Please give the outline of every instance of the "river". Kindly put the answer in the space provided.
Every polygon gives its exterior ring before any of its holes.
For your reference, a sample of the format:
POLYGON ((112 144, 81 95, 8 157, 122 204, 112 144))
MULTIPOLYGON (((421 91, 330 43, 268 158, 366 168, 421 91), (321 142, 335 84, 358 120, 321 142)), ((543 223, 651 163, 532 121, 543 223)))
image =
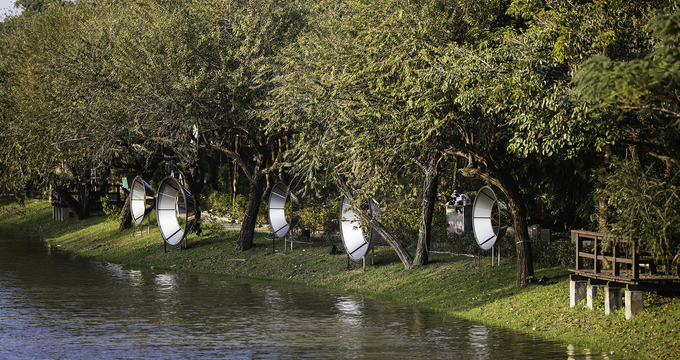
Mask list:
POLYGON ((62 252, 31 236, 4 231, 0 226, 0 359, 189 359, 255 359, 280 358, 379 359, 621 359, 605 353, 596 353, 566 344, 544 340, 527 334, 485 326, 436 312, 398 304, 353 293, 341 293, 303 286, 206 275, 129 268, 62 252))

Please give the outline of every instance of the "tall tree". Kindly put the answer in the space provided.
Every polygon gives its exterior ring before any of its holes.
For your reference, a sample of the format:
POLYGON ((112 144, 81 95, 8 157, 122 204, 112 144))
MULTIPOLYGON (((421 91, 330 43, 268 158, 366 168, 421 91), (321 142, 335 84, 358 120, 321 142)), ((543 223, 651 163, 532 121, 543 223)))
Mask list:
POLYGON ((387 241, 395 248, 406 268, 427 263, 432 217, 443 153, 457 147, 462 138, 453 138, 456 128, 452 126, 456 105, 450 102, 450 93, 441 90, 430 70, 449 43, 462 43, 474 40, 475 33, 499 25, 495 22, 502 18, 502 8, 494 2, 485 3, 483 10, 473 2, 462 1, 454 4, 442 1, 349 1, 324 5, 314 9, 314 20, 309 29, 287 55, 290 60, 281 81, 284 85, 277 94, 275 111, 280 119, 301 132, 297 145, 298 171, 313 179, 317 170, 343 173, 345 195, 356 199, 355 208, 367 203, 366 198, 382 193, 395 178, 405 175, 422 181, 422 202, 420 227, 415 258, 411 258, 398 242, 387 241))

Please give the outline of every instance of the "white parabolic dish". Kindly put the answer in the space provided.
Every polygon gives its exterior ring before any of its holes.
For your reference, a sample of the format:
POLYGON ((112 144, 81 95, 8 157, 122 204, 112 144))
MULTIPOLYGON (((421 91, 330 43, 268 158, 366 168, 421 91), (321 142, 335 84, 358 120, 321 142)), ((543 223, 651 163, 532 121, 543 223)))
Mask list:
MULTIPOLYGON (((344 196, 340 210, 340 227, 341 235, 344 247, 349 257, 354 261, 359 261, 365 256, 372 247, 378 236, 378 234, 372 230, 369 238, 367 240, 364 234, 360 218, 354 212, 352 206, 344 196)), ((371 213, 378 218, 381 216, 379 207, 371 201, 370 206, 371 213)))
POLYGON ((274 235, 278 238, 285 237, 290 229, 290 225, 286 219, 285 208, 286 201, 289 195, 287 187, 282 183, 277 183, 271 191, 269 202, 269 219, 271 228, 274 235))
POLYGON ((195 215, 196 209, 194 200, 190 192, 182 186, 176 178, 170 176, 163 179, 159 187, 156 204, 158 225, 163 238, 167 244, 174 246, 180 243, 186 235, 185 229, 180 226, 179 219, 183 219, 185 228, 189 222, 195 215))
POLYGON ((483 186, 478 192, 473 205, 473 211, 472 215, 473 219, 473 227, 475 238, 481 249, 488 250, 493 247, 497 239, 497 234, 494 230, 492 223, 492 210, 494 205, 497 201, 497 197, 491 188, 487 186, 483 186))
POLYGON ((150 185, 143 180, 140 175, 133 180, 130 190, 130 210, 133 221, 136 225, 140 225, 145 217, 155 206, 155 198, 153 190, 150 185))

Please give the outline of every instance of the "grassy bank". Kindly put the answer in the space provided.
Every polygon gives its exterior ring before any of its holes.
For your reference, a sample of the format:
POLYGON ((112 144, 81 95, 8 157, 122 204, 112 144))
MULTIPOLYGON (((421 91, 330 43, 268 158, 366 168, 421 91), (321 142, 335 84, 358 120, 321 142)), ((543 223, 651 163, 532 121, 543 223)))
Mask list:
MULTIPOLYGON (((405 270, 391 249, 380 247, 375 250, 375 265, 367 264, 366 273, 354 262, 350 271, 346 270, 346 256, 329 254, 331 241, 295 242, 295 248, 286 255, 272 253, 272 241, 265 239, 266 233, 257 234, 254 248, 246 252, 234 252, 234 244, 239 232, 208 227, 201 236, 190 235, 187 250, 163 253, 163 241, 156 227, 151 226, 151 234, 133 237, 130 230, 119 232, 116 224, 102 216, 79 222, 73 220, 62 222, 52 220, 49 202, 29 201, 24 208, 7 199, 0 199, 0 222, 39 234, 52 246, 59 246, 64 250, 136 267, 211 273, 305 283, 311 285, 358 291, 422 307, 431 308, 485 323, 534 333, 544 337, 568 342, 591 348, 595 352, 625 354, 631 358, 680 359, 680 300, 648 294, 644 310, 627 321, 622 310, 605 317, 602 302, 592 311, 583 304, 570 309, 568 271, 564 268, 542 268, 536 264, 536 279, 545 276, 550 280, 547 286, 533 284, 523 288, 515 287, 516 270, 513 261, 506 259, 497 267, 491 268, 490 258, 482 259, 479 266, 477 259, 441 253, 433 253, 431 264, 411 270, 405 270)), ((282 253, 284 243, 277 241, 276 248, 282 253)))

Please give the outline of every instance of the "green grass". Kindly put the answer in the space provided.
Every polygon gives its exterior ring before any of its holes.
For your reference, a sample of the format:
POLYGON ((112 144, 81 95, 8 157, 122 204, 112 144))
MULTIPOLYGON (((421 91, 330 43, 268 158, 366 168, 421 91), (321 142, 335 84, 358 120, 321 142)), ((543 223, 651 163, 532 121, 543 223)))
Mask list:
MULTIPOLYGON (((252 250, 237 253, 233 247, 239 232, 205 226, 202 236, 190 235, 187 249, 165 253, 162 239, 152 220, 151 233, 133 237, 131 229, 120 233, 117 225, 103 215, 80 222, 73 220, 62 222, 52 220, 50 203, 27 201, 25 209, 5 198, 0 202, 0 222, 40 234, 52 246, 60 245, 63 250, 133 267, 150 267, 163 270, 186 271, 296 282, 342 290, 357 291, 404 303, 438 310, 476 321, 532 333, 545 338, 568 342, 589 348, 594 352, 612 352, 632 358, 668 359, 680 357, 679 331, 680 327, 680 299, 664 297, 648 292, 644 310, 626 321, 623 309, 605 317, 601 304, 597 310, 590 310, 583 303, 573 308, 569 308, 569 290, 568 271, 563 267, 551 268, 535 267, 535 279, 546 275, 550 284, 544 287, 534 283, 520 289, 515 286, 516 269, 513 259, 504 259, 500 266, 491 267, 490 258, 483 258, 479 266, 477 259, 433 252, 429 265, 406 270, 390 247, 375 248, 375 264, 371 266, 369 257, 365 273, 359 263, 351 262, 352 270, 346 271, 346 256, 329 254, 332 242, 320 241, 296 243, 293 251, 283 254, 283 242, 278 239, 276 246, 278 253, 272 254, 272 243, 265 233, 258 233, 252 250)), ((341 249, 342 243, 334 243, 341 249)))

